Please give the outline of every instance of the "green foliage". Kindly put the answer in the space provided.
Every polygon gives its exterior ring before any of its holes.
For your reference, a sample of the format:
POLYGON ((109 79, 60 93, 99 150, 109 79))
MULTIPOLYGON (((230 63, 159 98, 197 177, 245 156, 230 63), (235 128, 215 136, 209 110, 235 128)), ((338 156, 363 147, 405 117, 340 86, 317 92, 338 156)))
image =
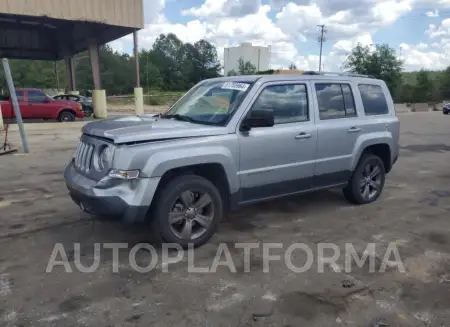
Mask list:
POLYGON ((249 61, 244 62, 244 61, 241 57, 238 61, 238 75, 255 75, 257 72, 257 68, 249 61))
POLYGON ((450 67, 443 71, 428 71, 422 70, 418 72, 402 72, 402 68, 403 62, 397 59, 395 51, 387 45, 376 45, 374 49, 358 44, 351 52, 344 65, 351 72, 368 75, 384 80, 388 86, 390 90, 395 102, 403 102, 407 103, 420 102, 436 103, 441 101, 450 100, 450 67))
POLYGON ((289 70, 297 70, 297 65, 296 67, 295 63, 291 63, 289 67, 289 70))
POLYGON ((428 72, 423 70, 420 70, 416 77, 416 83, 412 97, 413 102, 427 102, 432 100, 432 94, 433 86, 432 82, 429 78, 428 72))
POLYGON ((394 94, 401 83, 402 79, 402 61, 398 60, 395 54, 395 50, 384 44, 380 45, 376 45, 373 51, 370 46, 365 46, 358 44, 352 51, 348 57, 344 65, 349 71, 360 74, 370 75, 374 77, 385 81, 392 94, 394 94))
MULTIPOLYGON (((173 34, 162 35, 158 37, 151 50, 141 50, 140 55, 140 73, 141 85, 145 90, 156 89, 167 91, 177 90, 184 91, 204 79, 218 77, 221 69, 216 48, 206 40, 200 40, 194 44, 184 43, 173 34)), ((107 45, 100 47, 99 51, 102 88, 106 89, 108 95, 132 94, 136 84, 135 57, 130 55, 116 52, 107 45)), ((66 74, 65 61, 53 62, 24 60, 9 60, 16 87, 32 87, 46 89, 54 89, 58 88, 62 89, 67 88, 68 81, 66 74)), ((76 84, 79 91, 93 90, 93 79, 88 52, 75 55, 76 84)), ((3 75, 3 69, 0 69, 0 89, 6 89, 6 82, 3 75)))

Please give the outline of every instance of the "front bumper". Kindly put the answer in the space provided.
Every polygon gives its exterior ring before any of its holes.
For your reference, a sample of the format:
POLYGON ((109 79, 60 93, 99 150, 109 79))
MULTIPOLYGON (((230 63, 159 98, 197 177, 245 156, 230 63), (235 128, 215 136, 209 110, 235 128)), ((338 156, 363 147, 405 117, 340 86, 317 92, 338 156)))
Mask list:
POLYGON ((131 223, 144 221, 156 190, 160 178, 142 178, 131 180, 122 180, 105 177, 99 181, 92 180, 77 171, 72 160, 65 169, 64 176, 67 188, 72 199, 83 211, 100 216, 105 216, 122 220, 131 223))
POLYGON ((76 110, 76 117, 79 118, 84 118, 84 112, 81 110, 76 110))

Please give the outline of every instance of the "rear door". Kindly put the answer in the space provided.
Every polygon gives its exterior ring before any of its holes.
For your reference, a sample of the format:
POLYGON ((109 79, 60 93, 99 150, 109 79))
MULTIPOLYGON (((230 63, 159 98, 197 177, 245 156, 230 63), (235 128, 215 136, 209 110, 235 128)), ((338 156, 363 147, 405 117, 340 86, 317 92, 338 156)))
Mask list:
POLYGON ((27 94, 28 96, 28 107, 33 118, 53 118, 53 113, 57 110, 49 99, 49 97, 43 92, 39 90, 29 90, 27 94))
POLYGON ((335 185, 348 181, 351 174, 352 156, 358 138, 363 132, 363 121, 356 108, 354 95, 355 93, 356 85, 347 80, 321 80, 312 82, 313 86, 314 100, 318 111, 316 111, 316 120, 318 131, 317 156, 315 167, 314 187, 321 187, 335 185))

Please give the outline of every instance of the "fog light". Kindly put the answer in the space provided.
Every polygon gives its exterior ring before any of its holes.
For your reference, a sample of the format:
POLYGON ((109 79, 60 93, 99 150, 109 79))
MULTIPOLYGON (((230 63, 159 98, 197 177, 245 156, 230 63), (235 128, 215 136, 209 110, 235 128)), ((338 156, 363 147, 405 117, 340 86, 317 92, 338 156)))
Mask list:
POLYGON ((122 179, 126 180, 135 179, 139 177, 140 171, 138 170, 125 171, 123 170, 118 170, 112 169, 114 170, 110 170, 108 176, 113 178, 122 179))

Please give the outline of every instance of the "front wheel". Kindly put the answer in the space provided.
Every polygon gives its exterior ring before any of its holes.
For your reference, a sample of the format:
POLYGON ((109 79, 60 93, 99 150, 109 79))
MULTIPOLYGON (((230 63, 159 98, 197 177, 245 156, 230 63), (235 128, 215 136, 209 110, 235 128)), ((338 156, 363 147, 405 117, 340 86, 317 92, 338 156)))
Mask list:
POLYGON ((447 111, 443 111, 444 116, 445 115, 448 115, 450 113, 447 111))
POLYGON ((346 199, 353 203, 361 205, 362 204, 367 204, 375 201, 380 195, 384 187, 385 179, 385 169, 383 161, 378 156, 371 154, 364 154, 360 160, 351 178, 343 192, 346 199))
POLYGON ((194 175, 184 175, 175 178, 168 183, 158 192, 158 196, 155 198, 156 204, 153 217, 151 217, 151 225, 152 231, 158 240, 168 243, 177 243, 186 249, 190 243, 195 247, 202 245, 208 241, 216 231, 223 215, 223 203, 221 195, 218 189, 208 180, 200 176, 194 175))
POLYGON ((75 116, 72 112, 68 111, 64 111, 59 114, 58 119, 59 122, 71 122, 75 120, 75 116))

